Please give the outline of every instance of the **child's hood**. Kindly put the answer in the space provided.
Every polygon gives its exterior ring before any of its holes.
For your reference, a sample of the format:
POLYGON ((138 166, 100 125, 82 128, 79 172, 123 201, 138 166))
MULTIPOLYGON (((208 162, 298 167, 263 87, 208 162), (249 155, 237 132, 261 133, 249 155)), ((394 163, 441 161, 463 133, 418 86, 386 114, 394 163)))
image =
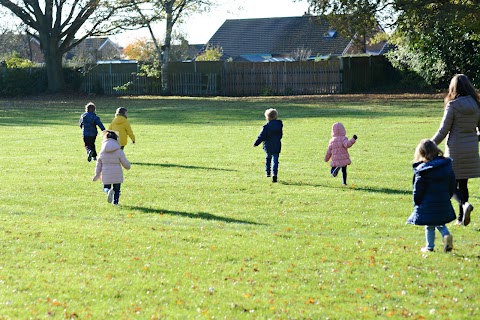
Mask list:
POLYGON ((277 130, 281 130, 283 126, 283 122, 280 120, 276 119, 274 120, 269 120, 267 123, 267 125, 271 127, 272 129, 277 130))
POLYGON ((413 166, 414 172, 418 173, 422 175, 428 174, 430 176, 444 176, 449 174, 452 169, 452 159, 439 156, 432 160, 424 163, 423 162, 415 163, 413 166))
POLYGON ((124 124, 127 120, 128 119, 124 116, 122 115, 118 115, 113 119, 113 123, 120 125, 124 124))
POLYGON ((108 139, 103 142, 102 149, 103 152, 113 152, 121 148, 121 147, 118 141, 114 139, 108 139))
POLYGON ((346 134, 346 130, 343 124, 339 122, 332 124, 332 128, 331 133, 333 138, 334 137, 345 136, 346 134))

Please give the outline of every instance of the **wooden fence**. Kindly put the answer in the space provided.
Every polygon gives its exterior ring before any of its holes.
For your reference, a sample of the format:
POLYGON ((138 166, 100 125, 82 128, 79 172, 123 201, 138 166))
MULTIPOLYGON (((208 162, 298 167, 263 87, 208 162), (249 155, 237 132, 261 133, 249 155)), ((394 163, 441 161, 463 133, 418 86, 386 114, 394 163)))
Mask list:
POLYGON ((319 62, 310 61, 280 62, 252 63, 247 62, 235 63, 226 65, 223 75, 222 84, 222 93, 227 96, 288 95, 318 94, 327 93, 338 93, 342 92, 342 75, 338 58, 319 62))
POLYGON ((104 73, 92 72, 85 75, 82 87, 82 91, 91 94, 91 93, 111 95, 160 95, 162 92, 161 80, 148 77, 134 73, 120 73, 112 72, 104 73))
MULTIPOLYGON (((171 95, 196 96, 238 96, 283 95, 329 94, 367 91, 388 83, 389 74, 393 69, 384 57, 372 57, 337 58, 332 58, 324 61, 266 62, 257 63, 247 62, 197 62, 185 63, 175 62, 170 64, 169 84, 171 95)), ((91 72, 86 74, 83 89, 86 93, 102 93, 110 95, 156 95, 161 94, 161 83, 159 79, 145 77, 134 72, 128 73, 118 73, 113 70, 109 72, 91 72)))

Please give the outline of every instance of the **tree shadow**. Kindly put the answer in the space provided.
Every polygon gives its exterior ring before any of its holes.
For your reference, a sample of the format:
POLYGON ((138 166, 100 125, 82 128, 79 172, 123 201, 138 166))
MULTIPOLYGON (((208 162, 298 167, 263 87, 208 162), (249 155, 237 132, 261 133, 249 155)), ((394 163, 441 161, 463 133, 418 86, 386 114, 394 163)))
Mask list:
POLYGON ((207 170, 228 171, 237 171, 239 170, 229 169, 220 168, 206 167, 197 166, 183 165, 176 164, 160 163, 147 163, 135 162, 131 162, 132 165, 147 166, 154 166, 170 168, 173 167, 173 168, 194 169, 207 170))
POLYGON ((208 213, 203 212, 193 213, 174 211, 159 209, 135 206, 124 206, 129 208, 129 209, 141 211, 144 213, 150 213, 164 215, 164 214, 189 218, 208 220, 214 220, 229 223, 234 223, 254 225, 266 225, 266 224, 243 220, 234 219, 225 217, 218 216, 208 213))
POLYGON ((284 185, 301 186, 321 187, 338 189, 341 190, 350 190, 354 191, 373 192, 377 192, 389 194, 411 195, 411 190, 383 188, 379 188, 366 186, 348 186, 320 184, 308 183, 297 182, 279 181, 279 183, 284 185))

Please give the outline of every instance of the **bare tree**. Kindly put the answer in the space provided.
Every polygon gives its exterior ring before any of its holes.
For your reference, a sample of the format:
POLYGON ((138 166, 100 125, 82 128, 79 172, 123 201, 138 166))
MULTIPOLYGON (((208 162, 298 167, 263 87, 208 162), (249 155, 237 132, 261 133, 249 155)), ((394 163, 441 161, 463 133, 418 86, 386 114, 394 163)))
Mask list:
POLYGON ((130 26, 138 26, 148 28, 149 31, 156 48, 161 67, 162 85, 163 94, 167 95, 170 94, 170 90, 168 81, 170 56, 171 52, 173 28, 176 24, 186 18, 189 14, 202 11, 206 11, 215 3, 211 0, 130 0, 134 9, 137 13, 137 18, 129 17, 130 26), (165 21, 165 37, 162 45, 159 44, 154 35, 152 24, 159 21, 165 21))
POLYGON ((107 3, 103 4, 98 0, 0 0, 0 5, 6 8, 10 11, 24 23, 30 35, 39 41, 41 49, 45 58, 48 80, 48 91, 57 92, 64 90, 65 84, 62 67, 62 58, 64 54, 77 45, 87 37, 107 33, 119 27, 109 23, 109 19, 119 10, 122 9, 122 5, 118 3, 110 5, 107 3))

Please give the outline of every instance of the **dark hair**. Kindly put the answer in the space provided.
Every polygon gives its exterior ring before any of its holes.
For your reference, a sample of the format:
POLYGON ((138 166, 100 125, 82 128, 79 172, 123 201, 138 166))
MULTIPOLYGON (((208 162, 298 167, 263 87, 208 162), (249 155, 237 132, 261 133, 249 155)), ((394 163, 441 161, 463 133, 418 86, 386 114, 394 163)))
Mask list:
POLYGON ((125 117, 127 117, 126 114, 128 110, 127 109, 123 107, 120 107, 116 109, 116 114, 114 115, 121 115, 125 117))
POLYGON ((108 139, 112 139, 117 140, 118 136, 117 135, 114 131, 111 131, 107 130, 106 137, 108 139))

